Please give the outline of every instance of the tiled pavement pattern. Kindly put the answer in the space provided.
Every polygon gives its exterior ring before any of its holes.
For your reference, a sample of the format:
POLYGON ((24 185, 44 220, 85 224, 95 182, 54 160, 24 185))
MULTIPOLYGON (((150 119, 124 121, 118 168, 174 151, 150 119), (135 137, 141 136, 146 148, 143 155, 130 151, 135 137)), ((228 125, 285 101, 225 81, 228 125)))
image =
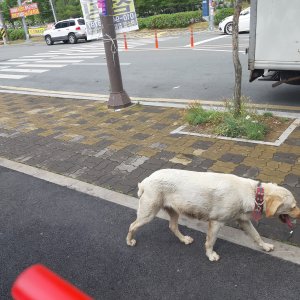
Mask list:
MULTIPOLYGON (((177 168, 190 170, 224 172, 280 184, 291 190, 300 204, 300 127, 291 134, 284 144, 279 147, 191 136, 171 135, 170 132, 183 124, 183 110, 179 109, 136 105, 120 111, 109 111, 105 105, 98 102, 12 94, 0 94, 0 156, 29 165, 37 167, 127 194, 136 195, 136 184, 157 169, 166 168, 177 168)), ((289 231, 286 225, 281 224, 277 219, 273 220, 264 219, 259 225, 259 230, 262 235, 272 238, 287 241, 289 231)), ((288 241, 300 246, 300 228, 296 228, 294 236, 288 241)))

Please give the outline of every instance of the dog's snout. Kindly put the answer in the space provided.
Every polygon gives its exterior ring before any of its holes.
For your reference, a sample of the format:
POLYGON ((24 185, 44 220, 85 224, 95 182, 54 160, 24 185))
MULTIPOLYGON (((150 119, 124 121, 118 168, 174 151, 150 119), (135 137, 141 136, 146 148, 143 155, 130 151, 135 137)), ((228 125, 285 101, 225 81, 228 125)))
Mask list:
POLYGON ((289 214, 292 218, 296 218, 300 219, 300 208, 298 207, 296 207, 292 209, 289 214))

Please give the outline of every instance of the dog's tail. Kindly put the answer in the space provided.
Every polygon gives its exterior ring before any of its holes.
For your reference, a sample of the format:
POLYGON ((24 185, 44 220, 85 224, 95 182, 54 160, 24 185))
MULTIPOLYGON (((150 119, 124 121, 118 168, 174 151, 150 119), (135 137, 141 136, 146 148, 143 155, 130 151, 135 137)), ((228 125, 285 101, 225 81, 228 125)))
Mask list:
POLYGON ((139 198, 141 197, 144 192, 144 186, 143 188, 142 183, 138 183, 138 193, 137 194, 139 198))

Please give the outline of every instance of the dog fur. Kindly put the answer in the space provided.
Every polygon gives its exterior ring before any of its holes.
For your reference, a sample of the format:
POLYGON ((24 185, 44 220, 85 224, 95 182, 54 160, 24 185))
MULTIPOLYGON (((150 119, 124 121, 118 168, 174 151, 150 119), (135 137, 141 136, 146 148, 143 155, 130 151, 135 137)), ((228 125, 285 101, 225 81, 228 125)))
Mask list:
MULTIPOLYGON (((255 207, 255 197, 258 181, 240 177, 234 175, 209 172, 197 172, 173 169, 163 169, 153 173, 142 181, 138 186, 139 207, 137 213, 137 218, 130 226, 126 241, 129 246, 134 246, 137 241, 133 238, 137 229, 149 222, 154 218, 160 209, 164 209, 170 216, 169 228, 179 239, 182 243, 189 244, 193 242, 193 238, 183 235, 178 228, 178 220, 180 213, 194 219, 207 220, 209 223, 205 246, 206 250, 206 254, 210 261, 218 261, 220 257, 213 249, 220 228, 228 221, 237 221, 243 230, 252 237, 257 244, 265 251, 272 251, 275 246, 264 242, 250 221, 252 213, 255 207)), ((284 188, 272 183, 262 183, 265 195, 264 212, 267 218, 282 214, 287 214, 294 218, 300 218, 300 210, 297 206, 296 201, 291 192, 284 188)))

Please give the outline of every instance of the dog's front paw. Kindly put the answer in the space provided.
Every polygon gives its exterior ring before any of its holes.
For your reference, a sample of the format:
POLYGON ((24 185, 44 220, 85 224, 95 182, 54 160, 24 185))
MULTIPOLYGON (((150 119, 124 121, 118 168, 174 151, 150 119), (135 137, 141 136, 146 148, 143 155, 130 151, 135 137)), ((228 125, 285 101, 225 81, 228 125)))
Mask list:
POLYGON ((136 244, 136 240, 134 239, 130 239, 132 240, 127 240, 127 245, 130 246, 135 246, 136 244))
POLYGON ((210 253, 207 253, 207 257, 208 257, 210 261, 218 261, 220 258, 220 256, 214 251, 210 253))
POLYGON ((264 243, 260 246, 262 247, 264 251, 269 252, 274 250, 274 245, 266 243, 264 243))
POLYGON ((181 241, 187 245, 193 243, 193 241, 194 241, 192 237, 188 236, 184 236, 184 239, 181 241))

